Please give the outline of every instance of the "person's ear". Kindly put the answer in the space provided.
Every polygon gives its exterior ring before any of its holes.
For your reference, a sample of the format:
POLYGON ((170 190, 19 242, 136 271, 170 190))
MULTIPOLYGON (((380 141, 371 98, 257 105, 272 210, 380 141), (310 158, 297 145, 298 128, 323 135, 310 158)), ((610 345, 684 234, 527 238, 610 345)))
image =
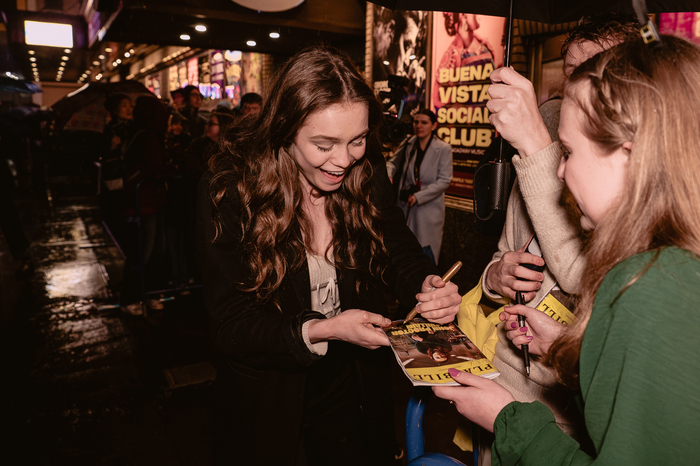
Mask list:
POLYGON ((626 141, 628 142, 623 143, 622 148, 623 148, 629 157, 629 153, 630 154, 634 144, 630 141, 626 141))

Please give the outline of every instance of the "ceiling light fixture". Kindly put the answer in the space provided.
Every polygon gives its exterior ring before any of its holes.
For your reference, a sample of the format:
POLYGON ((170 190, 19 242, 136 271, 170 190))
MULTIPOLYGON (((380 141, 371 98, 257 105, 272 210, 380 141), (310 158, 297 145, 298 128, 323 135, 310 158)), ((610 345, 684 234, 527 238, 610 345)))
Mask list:
POLYGON ((70 49, 66 48, 68 49, 64 49, 64 53, 67 53, 68 54, 72 52, 72 49, 70 49))
POLYGON ((195 28, 196 31, 201 32, 205 32, 207 31, 207 27, 203 25, 196 25, 195 28))
POLYGON ((66 56, 62 56, 61 59, 65 61, 66 61, 70 58, 66 56))
POLYGON ((124 54, 125 58, 128 58, 132 55, 128 52, 127 52, 124 54))
POLYGON ((110 47, 106 47, 108 48, 105 48, 105 52, 110 53, 114 50, 110 47))
POLYGON ((32 62, 35 62, 36 60, 36 58, 34 57, 30 57, 30 59, 28 59, 32 62))
POLYGON ((280 37, 280 34, 276 32, 272 32, 269 34, 269 38, 270 37, 274 39, 276 39, 280 37))
POLYGON ((100 60, 105 59, 105 56, 101 54, 101 55, 98 56, 98 57, 100 60))
POLYGON ((35 51, 34 50, 30 50, 27 52, 31 55, 34 55, 35 53, 35 51))
POLYGON ((255 41, 252 40, 248 40, 246 43, 248 46, 253 47, 257 45, 255 41))
POLYGON ((180 34, 180 39, 185 41, 190 40, 190 36, 186 34, 182 34, 181 36, 180 34))
POLYGON ((121 59, 117 59, 116 62, 117 64, 121 64, 122 63, 121 59))

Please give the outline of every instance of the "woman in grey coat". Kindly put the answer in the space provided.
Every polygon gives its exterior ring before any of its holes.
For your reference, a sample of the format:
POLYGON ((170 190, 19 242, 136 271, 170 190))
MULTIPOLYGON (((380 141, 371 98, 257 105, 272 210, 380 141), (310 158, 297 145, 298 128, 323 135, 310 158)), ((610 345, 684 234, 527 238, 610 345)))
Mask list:
POLYGON ((453 174, 453 159, 451 146, 434 135, 438 125, 436 116, 431 110, 423 109, 415 115, 413 125, 415 135, 402 145, 387 163, 388 174, 393 181, 395 200, 404 212, 409 227, 415 235, 426 253, 437 263, 440 253, 445 213, 444 194, 450 184, 453 174))

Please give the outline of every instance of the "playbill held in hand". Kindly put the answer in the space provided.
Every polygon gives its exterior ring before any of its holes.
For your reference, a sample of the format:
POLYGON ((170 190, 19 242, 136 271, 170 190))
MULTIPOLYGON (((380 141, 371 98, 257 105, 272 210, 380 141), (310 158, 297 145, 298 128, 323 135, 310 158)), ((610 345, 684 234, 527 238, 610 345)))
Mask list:
POLYGON ((414 385, 458 385, 447 372, 450 367, 487 378, 493 378, 499 375, 495 368, 483 354, 455 324, 443 324, 431 323, 419 317, 405 324, 401 321, 396 321, 389 327, 383 329, 389 338, 392 348, 401 367, 414 385))

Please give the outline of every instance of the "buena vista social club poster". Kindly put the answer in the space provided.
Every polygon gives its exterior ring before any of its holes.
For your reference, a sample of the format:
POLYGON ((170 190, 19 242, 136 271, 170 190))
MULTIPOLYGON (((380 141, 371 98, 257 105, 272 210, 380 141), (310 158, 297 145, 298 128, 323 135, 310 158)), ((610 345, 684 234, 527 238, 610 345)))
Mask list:
POLYGON ((494 137, 494 130, 489 121, 486 105, 488 98, 489 76, 494 69, 504 64, 504 46, 505 18, 463 13, 433 12, 433 38, 430 107, 437 115, 439 125, 437 135, 453 147, 454 173, 452 182, 446 194, 446 206, 473 212, 472 187, 475 168, 494 137))

